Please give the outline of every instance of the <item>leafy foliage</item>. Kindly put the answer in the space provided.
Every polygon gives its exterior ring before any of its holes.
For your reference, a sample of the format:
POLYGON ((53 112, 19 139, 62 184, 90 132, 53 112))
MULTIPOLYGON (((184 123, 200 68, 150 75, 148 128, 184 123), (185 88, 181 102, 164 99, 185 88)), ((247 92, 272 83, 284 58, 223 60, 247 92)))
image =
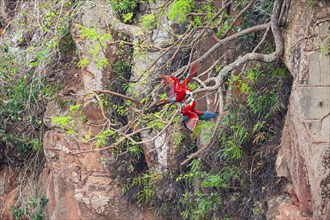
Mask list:
POLYGON ((175 0, 171 6, 170 6, 168 14, 169 18, 171 21, 175 21, 179 23, 182 23, 186 21, 186 15, 194 9, 195 5, 195 1, 193 0, 175 0))
POLYGON ((110 4, 113 10, 121 15, 121 17, 124 23, 130 22, 133 19, 134 13, 137 9, 138 5, 145 2, 145 0, 109 0, 110 4))
POLYGON ((151 30, 157 22, 156 21, 155 15, 153 14, 146 14, 148 15, 143 15, 142 18, 142 27, 147 30, 151 30))
MULTIPOLYGON (((198 4, 201 4, 198 8, 196 12, 199 13, 205 13, 205 15, 204 17, 196 16, 194 17, 193 22, 194 26, 202 26, 212 18, 215 14, 216 9, 215 8, 212 1, 203 1, 198 4)), ((213 21, 212 24, 215 24, 213 21)))
MULTIPOLYGON (((227 108, 229 112, 222 120, 222 128, 217 133, 217 137, 213 145, 209 146, 203 157, 191 161, 189 165, 179 168, 172 168, 166 173, 158 173, 148 170, 144 167, 142 172, 138 172, 139 169, 130 169, 130 175, 126 176, 121 172, 123 193, 133 199, 141 206, 148 206, 155 207, 160 213, 174 213, 184 219, 216 219, 224 216, 228 218, 236 216, 241 199, 247 194, 250 187, 261 187, 252 185, 246 173, 250 172, 251 166, 245 167, 242 162, 251 155, 256 155, 263 147, 273 143, 278 136, 277 129, 283 125, 276 122, 278 116, 285 113, 289 94, 290 82, 287 72, 282 66, 265 65, 256 65, 227 81, 228 91, 228 103, 227 108), (164 184, 175 187, 165 191, 161 189, 164 184), (234 208, 227 208, 231 205, 238 206, 234 208), (176 204, 174 209, 173 204, 176 204)), ((213 124, 208 122, 201 122, 196 128, 192 136, 197 137, 205 136, 211 138, 213 124)), ((145 117, 150 121, 148 126, 152 126, 156 129, 161 129, 163 125, 157 125, 156 121, 160 113, 156 112, 145 117)), ((171 137, 175 145, 184 145, 186 140, 191 141, 186 137, 182 138, 179 132, 173 132, 171 137)))
POLYGON ((106 142, 109 136, 113 135, 116 133, 113 130, 109 129, 104 131, 103 131, 99 133, 96 137, 97 140, 96 145, 98 147, 99 147, 106 144, 106 142))
POLYGON ((132 12, 137 7, 140 2, 144 2, 145 1, 137 0, 110 0, 110 4, 114 11, 121 13, 125 13, 132 12))
POLYGON ((75 120, 70 116, 51 116, 51 118, 54 124, 56 125, 60 125, 62 129, 65 129, 72 132, 69 133, 74 133, 74 126, 75 120))
POLYGON ((24 63, 20 63, 14 52, 9 51, 0 57, 0 80, 1 78, 0 89, 1 94, 0 103, 0 140, 10 146, 17 146, 20 153, 24 154, 33 149, 39 151, 41 148, 39 144, 41 142, 39 138, 38 131, 43 129, 42 115, 44 108, 44 104, 46 100, 54 91, 45 85, 44 78, 42 77, 33 77, 33 74, 29 72, 24 72, 24 63), (31 129, 29 135, 27 131, 20 134, 22 135, 17 135, 19 128, 25 128, 27 130, 31 129))
POLYGON ((28 201, 26 206, 16 207, 18 208, 13 208, 11 211, 12 215, 16 220, 25 219, 37 220, 41 220, 45 219, 43 217, 42 210, 47 204, 49 200, 44 196, 39 196, 41 197, 31 197, 28 201))
POLYGON ((19 30, 13 40, 17 45, 9 45, 1 42, 0 52, 0 141, 13 150, 17 150, 24 159, 27 154, 31 154, 42 151, 42 139, 44 131, 43 119, 43 112, 45 111, 46 103, 54 97, 61 87, 60 83, 54 82, 47 82, 45 73, 51 65, 54 70, 58 62, 74 50, 74 46, 69 29, 70 16, 72 4, 64 5, 60 14, 51 2, 42 2, 34 7, 43 8, 37 18, 27 10, 20 13, 22 17, 29 17, 29 19, 21 19, 13 21, 19 30), (35 30, 35 33, 42 33, 43 37, 39 42, 35 40, 31 43, 31 30, 35 30), (15 47, 25 46, 17 50, 15 47))
MULTIPOLYGON (((90 55, 92 55, 93 59, 93 62, 95 62, 97 68, 104 68, 108 66, 109 64, 108 60, 105 56, 105 48, 107 47, 107 43, 112 39, 112 35, 108 33, 103 30, 98 30, 95 28, 85 27, 81 25, 79 25, 80 36, 83 38, 89 39, 98 42, 93 45, 89 51, 90 55), (99 57, 99 53, 100 53, 102 52, 104 56, 103 57, 99 57)), ((78 62, 77 66, 82 68, 88 65, 89 62, 91 61, 86 58, 84 58, 78 62)))
MULTIPOLYGON (((139 144, 143 138, 138 134, 127 137, 123 130, 134 131, 138 128, 148 127, 148 132, 152 133, 162 130, 172 120, 174 128, 179 128, 180 116, 172 118, 172 114, 177 110, 177 106, 165 105, 164 110, 153 112, 148 110, 130 114, 132 120, 129 124, 127 117, 130 107, 135 107, 132 101, 124 100, 120 97, 99 95, 99 99, 105 110, 105 115, 110 117, 112 125, 93 137, 91 132, 82 139, 87 143, 93 142, 98 147, 119 143, 110 149, 115 158, 103 158, 102 163, 109 162, 125 195, 136 202, 140 206, 151 206, 162 214, 174 213, 185 219, 216 219, 224 217, 234 217, 243 194, 248 194, 249 183, 247 174, 252 166, 244 166, 245 159, 257 156, 261 148, 275 142, 278 136, 277 130, 282 124, 276 121, 279 115, 283 116, 286 110, 288 80, 286 70, 280 66, 250 64, 245 71, 227 81, 227 109, 230 113, 225 116, 212 144, 200 158, 194 159, 186 166, 171 167, 165 173, 148 169, 147 163, 152 152, 144 152, 139 144)), ((28 122, 33 129, 42 129, 41 115, 44 110, 43 104, 55 93, 33 69, 51 65, 58 52, 64 53, 70 47, 70 43, 62 48, 61 39, 69 37, 68 24, 65 19, 58 29, 54 30, 51 24, 57 22, 58 15, 55 10, 49 10, 41 19, 41 30, 45 32, 54 31, 53 37, 40 45, 33 53, 33 61, 18 66, 19 59, 10 58, 16 56, 7 44, 1 47, 6 55, 0 59, 0 81, 4 85, 1 90, 0 109, 0 118, 3 122, 0 126, 0 140, 5 143, 17 147, 22 154, 31 150, 41 151, 41 139, 33 135, 11 135, 13 124, 19 124, 21 129, 28 122), (31 112, 38 112, 38 117, 33 117, 31 112)), ((169 19, 181 24, 188 23, 188 13, 192 21, 192 37, 200 27, 210 22, 210 30, 214 29, 220 39, 231 26, 233 19, 224 11, 219 18, 213 19, 216 9, 211 1, 174 0, 168 10, 169 19)), ((118 37, 121 41, 116 51, 118 59, 111 67, 116 76, 109 82, 108 89, 123 94, 133 89, 130 83, 131 61, 133 52, 136 57, 144 56, 147 46, 135 41, 132 53, 132 45, 125 45, 126 37, 118 33, 118 37)), ((196 139, 208 143, 213 137, 214 124, 209 122, 200 122, 192 135, 176 130, 171 133, 171 140, 175 146, 173 150, 178 151, 178 163, 182 162, 187 155, 197 150, 196 139)), ((109 64, 106 57, 99 58, 100 52, 104 55, 108 42, 112 39, 112 35, 105 31, 92 27, 79 26, 80 37, 94 41, 89 52, 93 60, 82 58, 77 65, 80 69, 86 67, 90 62, 94 62, 98 68, 106 68, 109 64)), ((69 106, 69 114, 62 116, 51 116, 52 122, 74 136, 77 119, 83 121, 82 116, 81 105, 69 106)), ((132 22, 142 0, 110 0, 111 7, 125 23, 132 22)), ((251 18, 242 20, 243 27, 247 27, 256 20, 265 21, 270 18, 268 10, 256 7, 251 12, 251 18)), ((142 28, 152 30, 158 22, 155 14, 147 14, 141 17, 142 28)), ((13 213, 19 218, 25 217, 39 219, 39 214, 34 215, 35 211, 25 211, 25 207, 15 209, 13 213)), ((254 36, 241 40, 239 45, 255 45, 254 36)), ((34 210, 37 206, 36 197, 27 202, 34 210)), ((140 76, 147 77, 152 74, 151 71, 141 71, 140 76)), ((151 100, 149 96, 142 98, 141 103, 147 103, 151 100)), ((17 35, 19 43, 25 42, 21 33, 17 35)), ((194 90, 198 84, 191 83, 187 86, 194 90)), ((243 7, 247 1, 239 1, 238 8, 243 7)), ((268 6, 270 1, 258 1, 264 4, 268 6)), ((263 50, 269 49, 271 44, 263 46, 263 50)), ((186 41, 179 45, 187 48, 186 41)), ((166 94, 162 94, 159 99, 165 98, 166 94)), ((171 60, 176 60, 175 54, 171 60)), ((222 67, 217 66, 217 72, 222 67)), ((66 14, 66 19, 71 18, 66 14)))
POLYGON ((123 22, 126 23, 130 21, 133 17, 133 13, 131 12, 128 13, 124 14, 123 13, 122 18, 123 22))

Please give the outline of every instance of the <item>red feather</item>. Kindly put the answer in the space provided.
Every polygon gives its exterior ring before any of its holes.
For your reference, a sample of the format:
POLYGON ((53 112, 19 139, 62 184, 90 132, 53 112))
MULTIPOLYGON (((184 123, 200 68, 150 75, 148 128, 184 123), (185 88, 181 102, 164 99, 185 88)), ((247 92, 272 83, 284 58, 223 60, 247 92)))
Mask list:
POLYGON ((188 75, 190 75, 185 78, 187 78, 187 82, 188 84, 197 73, 200 69, 200 67, 199 63, 193 63, 191 67, 188 75))
POLYGON ((186 94, 185 90, 183 90, 179 89, 179 90, 176 94, 176 102, 180 102, 183 101, 186 95, 186 94))
POLYGON ((173 76, 161 75, 162 78, 167 88, 169 88, 168 95, 169 98, 173 97, 174 94, 177 93, 178 89, 180 85, 179 79, 173 76))
POLYGON ((186 121, 185 122, 185 126, 189 129, 193 131, 197 125, 198 123, 198 115, 194 112, 194 108, 196 104, 195 100, 194 100, 182 110, 181 114, 188 117, 186 121))
POLYGON ((191 111, 197 114, 198 115, 203 115, 203 111, 199 111, 195 109, 196 105, 196 101, 194 99, 190 105, 191 105, 190 111, 191 111))
POLYGON ((187 111, 187 115, 188 117, 185 123, 186 127, 189 129, 193 131, 194 130, 198 123, 198 115, 195 113, 189 111, 188 113, 187 111))
POLYGON ((181 85, 179 79, 173 76, 161 75, 161 77, 163 80, 166 86, 169 90, 168 92, 167 90, 167 95, 170 99, 171 98, 175 95, 176 95, 176 102, 180 102, 184 100, 187 93, 187 91, 193 92, 189 89, 185 87, 187 87, 187 83, 194 77, 200 68, 199 64, 197 63, 196 63, 192 65, 189 72, 187 76, 183 81, 181 85))

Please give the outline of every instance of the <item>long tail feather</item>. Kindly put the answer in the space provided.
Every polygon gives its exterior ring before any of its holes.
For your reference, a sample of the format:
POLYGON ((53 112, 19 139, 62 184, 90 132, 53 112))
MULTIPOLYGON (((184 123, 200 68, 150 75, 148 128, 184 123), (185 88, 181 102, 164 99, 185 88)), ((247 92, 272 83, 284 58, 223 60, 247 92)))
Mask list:
POLYGON ((175 103, 176 101, 176 97, 171 98, 173 99, 167 100, 163 100, 159 101, 159 103, 155 106, 158 107, 159 107, 169 103, 175 103))
POLYGON ((203 120, 207 120, 206 121, 219 115, 221 118, 222 117, 228 114, 228 111, 226 111, 220 114, 216 112, 212 112, 206 111, 204 112, 203 113, 203 114, 199 116, 199 119, 203 120))
POLYGON ((187 78, 187 82, 188 84, 191 80, 197 73, 200 69, 200 67, 199 63, 194 63, 191 67, 189 72, 188 73, 186 77, 187 78))
POLYGON ((219 114, 217 113, 206 111, 204 112, 203 113, 199 118, 202 120, 208 120, 217 116, 219 114))

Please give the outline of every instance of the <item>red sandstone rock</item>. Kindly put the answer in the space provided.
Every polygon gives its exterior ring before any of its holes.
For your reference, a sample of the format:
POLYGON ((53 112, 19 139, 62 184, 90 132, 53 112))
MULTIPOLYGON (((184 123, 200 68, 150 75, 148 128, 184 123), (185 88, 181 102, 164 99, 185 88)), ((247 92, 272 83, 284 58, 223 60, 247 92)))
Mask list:
POLYGON ((286 205, 281 208, 281 219, 288 218, 290 219, 302 217, 298 214, 299 209, 305 217, 316 219, 330 219, 330 145, 330 58, 320 49, 326 47, 326 40, 330 33, 330 21, 324 18, 328 16, 330 12, 330 2, 320 1, 315 2, 316 6, 312 7, 306 2, 298 0, 292 0, 287 25, 284 30, 285 48, 285 52, 284 61, 294 78, 289 107, 283 131, 281 146, 278 156, 276 167, 278 175, 287 177, 292 183, 296 195, 300 205, 299 206, 286 205))
POLYGON ((276 219, 274 220, 308 220, 312 218, 308 218, 302 215, 300 211, 299 206, 297 206, 289 204, 283 204, 280 208, 280 214, 274 218, 276 219))

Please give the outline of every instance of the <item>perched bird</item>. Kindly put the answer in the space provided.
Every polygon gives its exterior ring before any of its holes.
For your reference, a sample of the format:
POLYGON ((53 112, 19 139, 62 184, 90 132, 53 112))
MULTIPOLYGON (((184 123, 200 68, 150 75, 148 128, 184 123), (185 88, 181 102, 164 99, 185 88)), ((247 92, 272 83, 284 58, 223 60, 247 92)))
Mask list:
POLYGON ((166 86, 169 90, 168 94, 169 100, 162 100, 160 104, 158 105, 163 105, 168 103, 181 102, 185 99, 186 95, 191 95, 193 91, 186 87, 188 86, 187 85, 196 74, 198 71, 200 67, 198 63, 196 63, 191 66, 191 68, 181 85, 179 79, 173 76, 161 75, 162 78, 166 86))

